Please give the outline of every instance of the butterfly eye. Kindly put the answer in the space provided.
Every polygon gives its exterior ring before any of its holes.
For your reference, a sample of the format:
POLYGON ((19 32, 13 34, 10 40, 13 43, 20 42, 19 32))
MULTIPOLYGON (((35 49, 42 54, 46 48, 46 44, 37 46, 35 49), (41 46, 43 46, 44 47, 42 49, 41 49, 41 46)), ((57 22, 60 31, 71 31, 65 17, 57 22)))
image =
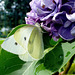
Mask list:
POLYGON ((24 40, 26 40, 26 37, 24 37, 24 40))
POLYGON ((16 45, 19 43, 15 42, 15 46, 16 45))

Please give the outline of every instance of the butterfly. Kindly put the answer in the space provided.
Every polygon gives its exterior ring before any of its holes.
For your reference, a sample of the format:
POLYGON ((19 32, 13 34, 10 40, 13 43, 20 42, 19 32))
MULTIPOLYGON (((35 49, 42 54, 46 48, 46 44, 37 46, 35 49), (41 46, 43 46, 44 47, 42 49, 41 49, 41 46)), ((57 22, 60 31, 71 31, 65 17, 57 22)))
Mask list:
POLYGON ((23 27, 22 27, 17 30, 14 34, 9 37, 2 43, 1 47, 5 50, 12 53, 17 54, 21 60, 25 61, 29 61, 38 60, 42 58, 43 57, 44 47, 42 34, 41 29, 39 26, 33 25, 28 25, 23 27))

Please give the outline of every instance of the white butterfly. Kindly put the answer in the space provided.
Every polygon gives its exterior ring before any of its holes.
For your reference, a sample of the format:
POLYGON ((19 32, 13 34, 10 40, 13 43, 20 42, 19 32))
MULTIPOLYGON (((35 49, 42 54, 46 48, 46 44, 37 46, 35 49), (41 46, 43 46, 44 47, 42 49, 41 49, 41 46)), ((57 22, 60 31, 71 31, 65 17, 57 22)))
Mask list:
POLYGON ((11 36, 6 39, 1 46, 2 46, 2 48, 9 52, 19 55, 19 58, 24 61, 29 61, 38 60, 42 58, 43 57, 44 47, 42 35, 40 28, 40 27, 29 25, 27 26, 25 26, 18 29, 14 34, 14 35, 11 36))

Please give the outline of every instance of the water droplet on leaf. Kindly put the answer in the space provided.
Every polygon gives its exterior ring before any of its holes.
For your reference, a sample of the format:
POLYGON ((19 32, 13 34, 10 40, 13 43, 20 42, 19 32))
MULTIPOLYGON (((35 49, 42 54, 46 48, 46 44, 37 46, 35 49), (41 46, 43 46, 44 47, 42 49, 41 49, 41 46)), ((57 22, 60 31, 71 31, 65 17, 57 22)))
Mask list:
POLYGON ((63 58, 63 54, 59 55, 59 58, 62 59, 63 58))

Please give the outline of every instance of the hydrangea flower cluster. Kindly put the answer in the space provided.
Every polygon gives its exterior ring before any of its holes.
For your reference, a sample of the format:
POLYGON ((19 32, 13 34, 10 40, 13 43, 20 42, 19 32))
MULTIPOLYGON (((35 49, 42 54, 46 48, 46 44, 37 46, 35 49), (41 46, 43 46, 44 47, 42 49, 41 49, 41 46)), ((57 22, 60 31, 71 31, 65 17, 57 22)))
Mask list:
POLYGON ((65 40, 71 40, 75 38, 75 0, 32 0, 30 3, 31 11, 27 13, 27 17, 25 17, 26 23, 26 24, 30 24, 33 25, 38 22, 39 24, 40 22, 41 27, 46 30, 49 34, 49 36, 53 36, 52 37, 56 42, 60 36, 62 38, 65 40))

